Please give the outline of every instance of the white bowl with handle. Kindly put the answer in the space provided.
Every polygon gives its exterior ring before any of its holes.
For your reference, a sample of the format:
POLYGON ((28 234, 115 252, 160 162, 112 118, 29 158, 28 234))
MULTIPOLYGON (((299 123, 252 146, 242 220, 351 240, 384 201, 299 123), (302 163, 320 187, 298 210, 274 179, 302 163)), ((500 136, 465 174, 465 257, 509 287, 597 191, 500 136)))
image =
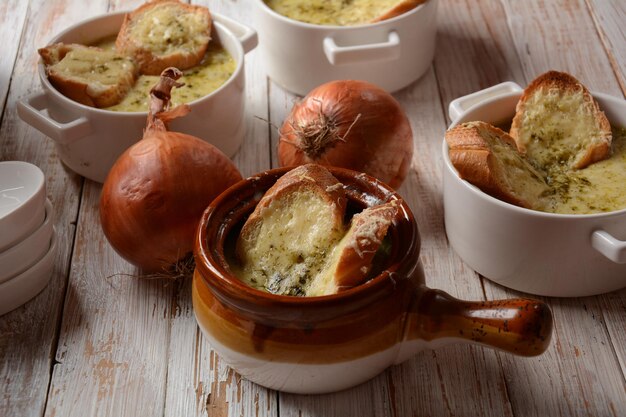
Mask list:
POLYGON ((355 26, 331 26, 310 24, 294 20, 275 12, 262 0, 252 0, 255 11, 255 23, 259 33, 259 48, 269 77, 284 88, 299 95, 304 95, 317 86, 332 80, 347 79, 363 80, 377 85, 390 92, 394 92, 414 82, 429 68, 434 55, 435 45, 437 0, 429 0, 411 10, 387 20, 355 26))
MULTIPOLYGON (((70 169, 94 181, 103 182, 111 167, 121 153, 141 138, 146 124, 147 112, 122 112, 94 108, 76 102, 62 95, 48 80, 44 65, 40 61, 38 69, 40 80, 44 91, 29 96, 17 102, 18 115, 26 122, 54 140, 57 150, 62 160, 70 169)), ((213 19, 212 32, 213 41, 219 41, 236 62, 236 69, 229 79, 221 86, 210 94, 188 103, 191 109, 189 114, 170 123, 171 130, 196 136, 214 145, 227 155, 232 156, 242 143, 245 132, 244 106, 245 102, 245 90, 244 57, 247 52, 255 48, 257 43, 256 31, 220 14, 211 13, 213 19)), ((91 44, 118 32, 126 11, 98 16, 78 23, 51 39, 50 44, 57 42, 91 44)))
MULTIPOLYGON (((445 228, 451 246, 470 267, 490 280, 513 289, 539 295, 568 297, 596 295, 626 287, 626 208, 612 212, 577 215, 547 213, 518 207, 492 197, 461 178, 449 159, 447 142, 442 143, 443 161, 443 191, 445 228)), ((464 122, 478 120, 496 124, 510 122, 523 89, 515 83, 506 82, 450 102, 449 111, 452 127, 464 122)), ((600 93, 592 93, 613 126, 626 127, 626 101, 600 93)))

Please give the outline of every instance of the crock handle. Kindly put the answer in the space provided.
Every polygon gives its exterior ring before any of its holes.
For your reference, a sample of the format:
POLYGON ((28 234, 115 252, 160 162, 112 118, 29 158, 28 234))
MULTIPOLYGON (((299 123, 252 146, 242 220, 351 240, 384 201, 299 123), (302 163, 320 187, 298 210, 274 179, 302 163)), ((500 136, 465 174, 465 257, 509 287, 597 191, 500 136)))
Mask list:
POLYGON ((359 45, 343 46, 338 46, 333 37, 325 37, 323 43, 323 49, 329 62, 333 65, 340 65, 376 61, 398 59, 400 56, 400 39, 397 31, 391 31, 388 35, 388 39, 384 42, 359 45))
POLYGON ((487 99, 515 92, 520 92, 524 89, 514 82, 504 82, 473 93, 456 99, 450 102, 448 112, 451 121, 458 119, 463 113, 473 106, 487 99))
POLYGON ((58 143, 64 145, 69 144, 90 134, 92 131, 90 123, 87 118, 82 116, 68 122, 60 122, 52 118, 47 111, 47 99, 45 93, 41 92, 29 96, 24 99, 17 102, 17 111, 21 119, 58 143))
POLYGON ((626 241, 623 241, 616 238, 609 233, 603 230, 597 230, 592 233, 591 242, 592 247, 594 248, 603 255, 612 261, 616 263, 622 264, 626 263, 626 241))
POLYGON ((538 300, 526 299, 516 299, 472 302, 459 300, 442 291, 425 288, 416 302, 415 309, 416 314, 410 317, 416 321, 408 327, 408 339, 419 339, 431 342, 441 339, 448 341, 454 339, 483 345, 523 356, 535 356, 544 352, 549 345, 552 331, 552 314, 548 305, 538 300))
POLYGON ((258 36, 256 31, 250 27, 242 24, 228 17, 219 14, 213 13, 212 18, 234 33, 234 34, 241 43, 245 54, 246 53, 254 49, 258 44, 258 36))

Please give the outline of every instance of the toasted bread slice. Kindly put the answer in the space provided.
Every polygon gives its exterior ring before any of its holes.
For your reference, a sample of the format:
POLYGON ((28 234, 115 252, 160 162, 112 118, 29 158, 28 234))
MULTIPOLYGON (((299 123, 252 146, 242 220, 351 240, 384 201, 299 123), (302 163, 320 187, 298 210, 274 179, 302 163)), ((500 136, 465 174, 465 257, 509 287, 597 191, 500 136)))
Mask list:
POLYGON ((607 158, 610 154, 612 136, 609 122, 588 90, 575 77, 562 72, 550 71, 538 77, 527 86, 518 102, 510 133, 517 145, 519 151, 541 166, 560 164, 577 169, 583 168, 592 163, 607 158))
POLYGON ((175 0, 157 0, 147 3, 126 15, 116 40, 116 46, 119 51, 133 57, 139 65, 141 74, 152 75, 159 75, 166 67, 175 67, 182 70, 190 68, 199 64, 205 53, 210 40, 211 28, 211 15, 206 7, 185 4, 175 0))
POLYGON ((381 246, 389 228, 399 210, 396 200, 384 204, 367 208, 361 212, 353 216, 349 230, 333 250, 325 267, 310 283, 306 292, 306 296, 315 296, 333 294, 356 286, 365 282, 374 265, 374 257, 381 246))
POLYGON ((372 23, 390 19, 405 13, 413 9, 419 5, 426 2, 428 0, 401 0, 383 13, 375 18, 371 20, 372 23))
POLYGON ((345 233, 344 216, 347 202, 342 185, 327 169, 317 165, 309 164, 293 169, 279 179, 264 195, 244 225, 236 244, 236 252, 244 270, 244 274, 254 286, 261 287, 272 293, 286 295, 305 295, 305 288, 311 278, 319 273, 331 248, 339 242, 345 233))
POLYGON ((546 205, 551 192, 542 173, 533 167, 517 150, 514 140, 505 132, 484 122, 470 122, 454 127, 446 132, 445 138, 449 148, 450 159, 462 179, 466 180, 492 196, 516 205, 527 208, 540 209, 546 205))
POLYGON ((80 103, 94 107, 102 108, 111 106, 119 103, 134 84, 137 74, 137 67, 131 59, 116 52, 75 44, 68 44, 58 43, 38 50, 46 67, 46 72, 51 83, 65 96, 80 103))

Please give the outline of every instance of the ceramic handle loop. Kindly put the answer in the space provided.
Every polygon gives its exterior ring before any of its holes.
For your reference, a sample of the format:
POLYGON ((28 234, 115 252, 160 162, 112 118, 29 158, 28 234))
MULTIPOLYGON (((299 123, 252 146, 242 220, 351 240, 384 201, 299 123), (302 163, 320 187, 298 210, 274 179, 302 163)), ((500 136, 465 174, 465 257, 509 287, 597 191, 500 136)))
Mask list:
POLYGON ((534 356, 543 353, 549 345, 552 331, 552 314, 547 304, 540 301, 528 299, 518 299, 472 302, 459 300, 439 290, 426 289, 415 305, 417 318, 409 331, 416 334, 410 336, 421 338, 428 341, 444 338, 448 339, 455 338, 499 349, 522 356, 534 356))

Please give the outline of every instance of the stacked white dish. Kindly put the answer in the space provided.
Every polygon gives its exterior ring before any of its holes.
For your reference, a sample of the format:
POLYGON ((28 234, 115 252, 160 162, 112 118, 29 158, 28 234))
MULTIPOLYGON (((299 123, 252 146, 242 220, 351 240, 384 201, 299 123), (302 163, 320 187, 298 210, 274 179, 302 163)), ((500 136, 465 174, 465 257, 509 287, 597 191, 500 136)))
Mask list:
POLYGON ((0 316, 24 304, 44 289, 52 275, 57 244, 53 222, 53 209, 50 201, 46 199, 45 179, 43 172, 36 166, 29 163, 18 161, 0 162, 0 316))

